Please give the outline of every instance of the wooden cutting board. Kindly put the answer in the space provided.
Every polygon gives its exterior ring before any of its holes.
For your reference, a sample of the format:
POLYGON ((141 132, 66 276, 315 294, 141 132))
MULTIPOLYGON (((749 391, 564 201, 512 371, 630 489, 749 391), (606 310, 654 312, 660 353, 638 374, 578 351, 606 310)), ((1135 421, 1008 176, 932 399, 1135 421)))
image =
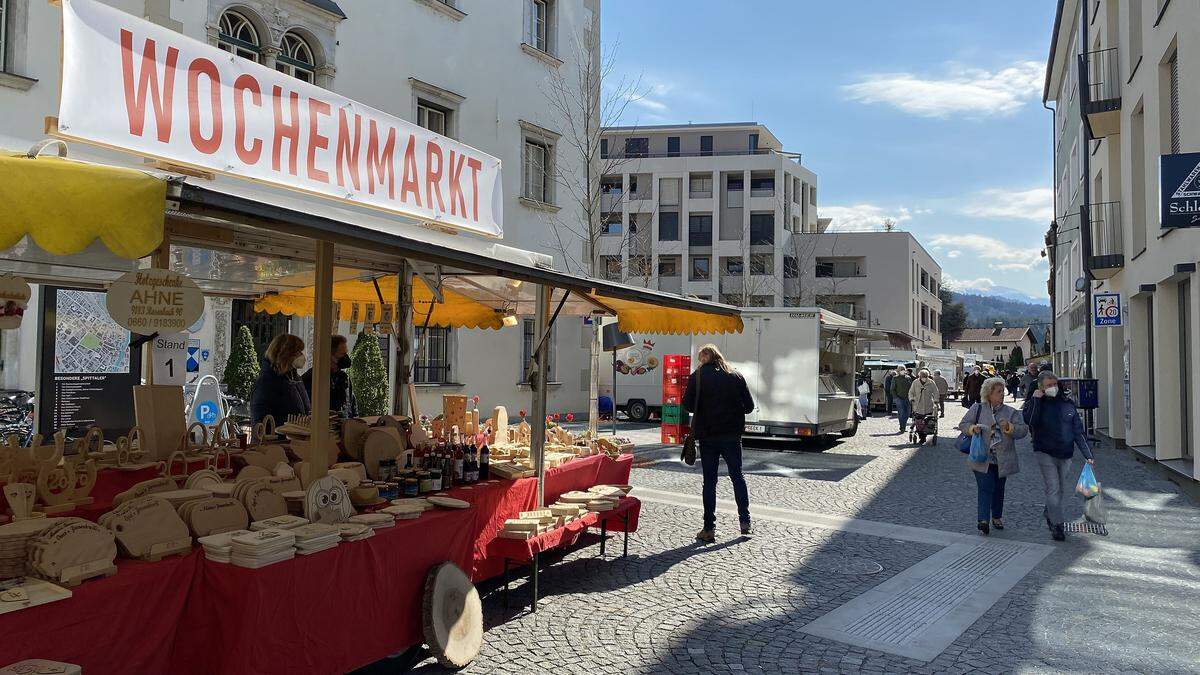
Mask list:
POLYGON ((115 568, 112 563, 118 552, 112 532, 92 522, 79 518, 64 518, 60 522, 37 535, 30 544, 30 564, 34 572, 45 578, 72 586, 87 578, 115 574, 115 568))
POLYGON ((238 500, 228 497, 213 497, 186 504, 189 509, 185 519, 194 537, 198 538, 247 528, 249 521, 249 515, 244 505, 238 500))
POLYGON ((125 502, 99 519, 99 523, 113 532, 122 551, 131 558, 157 559, 186 549, 190 550, 191 536, 187 526, 168 502, 153 496, 147 496, 125 502))
POLYGON ((380 460, 386 458, 394 458, 405 450, 405 442, 398 430, 391 426, 372 428, 367 434, 363 444, 363 464, 369 477, 374 480, 380 480, 378 469, 380 460))
POLYGON ((173 490, 177 489, 176 483, 170 479, 164 476, 159 476, 136 484, 124 492, 118 494, 114 497, 113 502, 114 506, 122 505, 126 502, 144 497, 151 494, 173 490))

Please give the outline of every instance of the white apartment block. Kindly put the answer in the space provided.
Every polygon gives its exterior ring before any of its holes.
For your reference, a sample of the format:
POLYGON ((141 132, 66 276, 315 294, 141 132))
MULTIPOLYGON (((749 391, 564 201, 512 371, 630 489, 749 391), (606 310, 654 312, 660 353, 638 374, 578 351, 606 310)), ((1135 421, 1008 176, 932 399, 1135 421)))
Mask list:
MULTIPOLYGON (((570 122, 555 117, 546 103, 545 83, 556 74, 573 83, 583 58, 595 57, 578 47, 598 42, 600 0, 120 0, 101 0, 124 11, 149 20, 462 141, 503 160, 505 243, 556 256, 545 213, 581 208, 556 198, 555 181, 587 182, 582 161, 557 147, 560 133, 570 122)), ((0 148, 22 152, 43 137, 43 116, 57 114, 61 10, 45 0, 0 0, 0 148)), ((440 409, 441 393, 479 394, 483 405, 517 405, 528 396, 522 354, 530 349, 532 322, 498 331, 431 329, 414 373, 423 409, 440 409)), ((564 365, 551 373, 550 411, 587 410, 587 336, 580 323, 560 320, 552 347, 553 360, 564 365)), ((287 330, 308 338, 307 321, 251 315, 246 302, 209 298, 202 340, 213 356, 202 370, 220 375, 228 353, 230 328, 245 322, 264 332, 287 330)), ((6 331, 0 385, 33 390, 37 321, 25 321, 19 337, 6 331)), ((142 167, 140 159, 72 143, 71 157, 142 167)))
POLYGON ((741 306, 785 306, 790 296, 784 278, 795 278, 794 260, 789 256, 793 234, 819 232, 816 174, 800 164, 800 155, 787 151, 767 127, 753 122, 606 128, 601 147, 601 231, 597 247, 597 276, 741 306))
POLYGON ((1198 478, 1193 454, 1200 443, 1200 405, 1195 364, 1200 363, 1200 294, 1195 273, 1200 254, 1200 231, 1190 228, 1163 228, 1160 213, 1159 157, 1200 151, 1200 2, 1177 0, 1060 0, 1052 39, 1044 98, 1055 103, 1055 140, 1057 220, 1048 237, 1051 294, 1056 314, 1072 316, 1078 305, 1081 321, 1056 322, 1052 340, 1056 366, 1077 375, 1087 371, 1087 331, 1090 336, 1093 374, 1099 379, 1100 405, 1094 420, 1098 430, 1189 478, 1198 478), (1089 293, 1120 292, 1123 326, 1090 328, 1089 293))
MULTIPOLYGON (((910 233, 901 231, 881 232, 826 232, 795 234, 799 265, 799 279, 784 278, 785 285, 801 304, 815 304, 859 321, 860 325, 900 332, 911 336, 915 347, 942 348, 941 326, 942 304, 938 294, 941 285, 942 267, 910 233)), ((872 344, 871 347, 889 348, 888 344, 872 344)))

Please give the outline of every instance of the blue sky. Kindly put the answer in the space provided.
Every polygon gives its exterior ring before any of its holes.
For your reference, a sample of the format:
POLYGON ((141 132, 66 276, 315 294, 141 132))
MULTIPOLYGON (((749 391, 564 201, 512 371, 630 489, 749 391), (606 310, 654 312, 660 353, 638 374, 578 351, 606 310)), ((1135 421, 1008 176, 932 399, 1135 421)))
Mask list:
POLYGON ((1043 235, 1052 216, 1050 114, 1041 105, 1043 76, 1055 5, 1051 0, 1015 0, 1010 2, 843 0, 664 1, 602 0, 602 39, 615 53, 615 74, 640 79, 646 95, 627 109, 625 124, 649 124, 756 120, 768 126, 789 150, 803 153, 803 163, 818 174, 820 216, 833 218, 836 229, 874 228, 887 216, 915 235, 942 264, 946 279, 962 288, 1012 287, 1039 298, 1046 296, 1046 264, 1039 254, 1043 235))

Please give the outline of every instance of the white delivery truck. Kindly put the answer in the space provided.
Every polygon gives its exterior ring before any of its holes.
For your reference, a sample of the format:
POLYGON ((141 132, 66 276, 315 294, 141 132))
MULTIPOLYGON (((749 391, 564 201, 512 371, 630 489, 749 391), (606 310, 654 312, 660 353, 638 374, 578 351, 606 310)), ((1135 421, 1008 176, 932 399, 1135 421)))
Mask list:
POLYGON ((960 392, 962 387, 963 369, 963 359, 961 354, 958 350, 946 349, 918 348, 916 351, 917 359, 923 367, 932 372, 939 369, 948 383, 950 392, 960 392))
POLYGON ((661 414, 662 396, 662 372, 663 357, 668 354, 692 354, 704 342, 699 342, 704 336, 699 336, 694 349, 692 336, 677 335, 632 334, 633 346, 616 351, 615 358, 611 352, 603 354, 600 365, 599 394, 615 399, 617 410, 624 412, 632 421, 643 422, 661 414), (614 398, 613 388, 614 371, 616 379, 616 393, 614 398))

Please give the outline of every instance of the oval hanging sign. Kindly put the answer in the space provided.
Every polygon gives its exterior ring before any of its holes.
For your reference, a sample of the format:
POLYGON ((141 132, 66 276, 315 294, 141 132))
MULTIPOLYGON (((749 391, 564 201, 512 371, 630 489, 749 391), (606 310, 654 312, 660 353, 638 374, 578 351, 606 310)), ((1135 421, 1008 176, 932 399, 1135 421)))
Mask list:
POLYGON ((29 285, 22 277, 0 276, 0 329, 9 329, 19 327, 29 299, 31 295, 31 290, 29 285))
POLYGON ((177 333, 186 331, 203 314, 204 300, 202 292, 195 282, 186 276, 170 270, 148 269, 129 272, 110 284, 106 299, 107 310, 114 321, 132 332, 144 335, 156 333, 177 333))

